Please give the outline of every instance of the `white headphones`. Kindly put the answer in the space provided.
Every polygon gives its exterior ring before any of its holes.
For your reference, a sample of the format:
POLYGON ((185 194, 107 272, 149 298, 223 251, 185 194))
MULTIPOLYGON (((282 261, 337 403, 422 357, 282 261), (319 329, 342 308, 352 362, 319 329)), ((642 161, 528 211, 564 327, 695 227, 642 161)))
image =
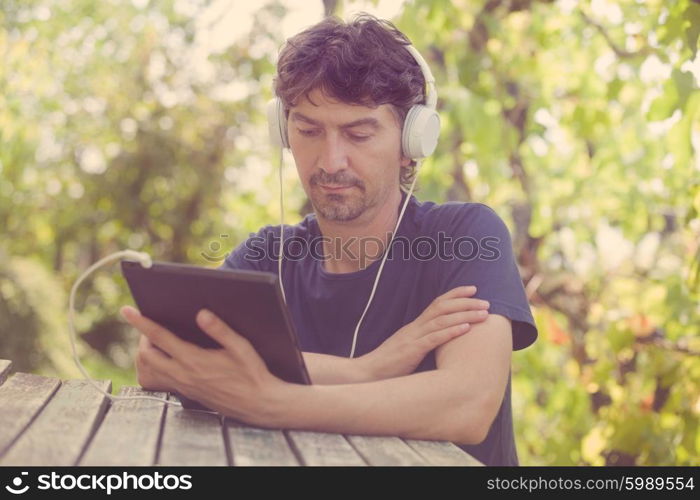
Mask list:
MULTIPOLYGON (((404 156, 411 159, 425 158, 433 153, 437 144, 440 128, 439 116, 436 110, 437 96, 435 80, 429 67, 418 51, 411 45, 405 45, 407 50, 413 57, 420 67, 426 83, 426 105, 415 105, 410 108, 405 119, 402 132, 402 151, 404 156)), ((289 148, 287 125, 287 118, 282 101, 277 97, 267 103, 268 128, 271 142, 281 148, 289 148)))
MULTIPOLYGON (((436 110, 437 94, 434 77, 427 64, 418 51, 411 45, 404 46, 419 65, 426 83, 426 105, 413 105, 409 110, 404 121, 401 140, 403 156, 417 161, 417 169, 420 164, 421 160, 433 153, 437 145, 440 127, 439 115, 436 110)), ((290 147, 288 139, 287 124, 287 118, 282 101, 277 97, 267 103, 268 128, 271 142, 275 146, 280 148, 279 160, 280 202, 280 250, 278 258, 278 275, 282 296, 286 304, 286 299, 282 277, 283 248, 284 206, 282 178, 282 149, 290 147)), ((354 331, 349 357, 354 358, 360 327, 374 297, 381 274, 389 252, 385 251, 382 259, 367 303, 354 331)), ((393 232, 386 249, 390 248, 402 219, 417 180, 415 175, 409 190, 406 196, 393 232)))

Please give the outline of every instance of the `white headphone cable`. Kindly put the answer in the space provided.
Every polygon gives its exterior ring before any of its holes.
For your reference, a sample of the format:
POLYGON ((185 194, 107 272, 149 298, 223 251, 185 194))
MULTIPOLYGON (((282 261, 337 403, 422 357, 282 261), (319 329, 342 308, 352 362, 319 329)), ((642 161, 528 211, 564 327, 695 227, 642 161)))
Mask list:
POLYGON ((134 400, 152 400, 178 406, 182 406, 179 401, 173 401, 153 396, 123 396, 113 395, 101 388, 90 376, 79 360, 76 344, 75 317, 75 312, 74 305, 76 292, 79 286, 90 274, 103 265, 112 261, 124 258, 133 259, 141 263, 142 267, 151 267, 152 263, 151 257, 146 252, 139 252, 132 250, 123 250, 111 254, 101 259, 89 267, 75 282, 71 290, 69 301, 69 326, 71 347, 74 361, 86 380, 97 390, 113 401, 134 400))
POLYGON ((282 268, 283 244, 284 238, 283 234, 284 228, 284 203, 283 170, 283 148, 280 148, 279 153, 279 166, 278 170, 279 174, 280 200, 280 245, 278 259, 278 272, 279 284, 284 302, 287 304, 282 277, 282 268))
MULTIPOLYGON (((354 357, 358 333, 363 320, 370 306, 376 291, 377 287, 383 268, 391 247, 391 245, 396 234, 413 191, 417 179, 417 175, 414 176, 411 186, 404 202, 395 227, 385 251, 374 282, 372 290, 365 308, 358 322, 354 332, 350 355, 350 359, 354 357)), ((416 171, 418 171, 422 160, 417 160, 416 171)))
MULTIPOLYGON (((405 199, 395 227, 385 251, 379 268, 366 306, 357 324, 354 332, 350 355, 350 359, 354 357, 358 333, 361 325, 374 297, 378 283, 380 277, 392 243, 402 219, 416 183, 417 175, 415 175, 405 199)), ((284 290, 282 275, 283 239, 284 221, 284 211, 283 178, 282 174, 283 164, 283 148, 280 149, 279 166, 280 206, 280 250, 278 256, 278 276, 283 298, 286 305, 286 298, 284 290)), ((416 166, 416 171, 418 171, 422 160, 418 158, 416 166)))

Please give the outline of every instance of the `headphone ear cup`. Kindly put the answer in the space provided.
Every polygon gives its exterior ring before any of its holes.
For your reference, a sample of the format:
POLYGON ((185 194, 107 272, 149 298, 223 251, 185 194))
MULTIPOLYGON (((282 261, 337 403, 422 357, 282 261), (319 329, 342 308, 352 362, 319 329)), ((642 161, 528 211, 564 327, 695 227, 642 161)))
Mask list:
POLYGON ((286 121, 286 117, 282 101, 278 98, 274 98, 268 102, 266 109, 268 124, 268 128, 270 139, 273 145, 283 148, 289 148, 286 121))
POLYGON ((405 119, 402 134, 402 148, 404 156, 413 159, 425 158, 433 153, 437 145, 440 128, 440 121, 438 113, 434 109, 421 105, 417 105, 410 108, 405 119))

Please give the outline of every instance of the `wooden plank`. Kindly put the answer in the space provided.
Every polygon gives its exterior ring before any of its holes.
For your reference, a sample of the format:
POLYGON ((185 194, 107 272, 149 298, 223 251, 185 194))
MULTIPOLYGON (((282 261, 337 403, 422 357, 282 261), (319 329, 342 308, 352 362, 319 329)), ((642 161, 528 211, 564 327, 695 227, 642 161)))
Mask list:
POLYGON ((376 466, 414 466, 427 465, 427 462, 417 453, 398 437, 370 436, 346 436, 350 443, 369 465, 376 466))
POLYGON ((297 466, 299 462, 293 452, 282 431, 257 428, 244 425, 230 419, 225 419, 225 432, 231 447, 232 462, 233 466, 297 466))
POLYGON ((483 466, 483 464, 451 442, 439 441, 406 440, 407 444, 427 461, 429 465, 438 466, 483 466))
MULTIPOLYGON (((0 461, 0 465, 63 466, 72 466, 76 463, 108 406, 108 398, 99 392, 87 380, 69 380, 64 382, 32 424, 20 437, 5 456, 0 461)), ((104 381, 97 383, 103 390, 110 391, 112 382, 104 381)))
POLYGON ((192 410, 174 406, 168 406, 165 418, 160 449, 157 461, 158 465, 169 466, 217 466, 228 465, 228 461, 222 425, 222 417, 217 413, 208 411, 192 410))
POLYGON ((2 385, 5 381, 9 375, 12 366, 12 362, 9 360, 0 359, 0 385, 2 385))
POLYGON ((39 413, 59 387, 61 383, 58 379, 23 373, 15 373, 0 388, 0 457, 4 455, 8 449, 39 413))
MULTIPOLYGON (((151 400, 118 400, 112 402, 101 424, 83 457, 79 460, 79 465, 102 466, 154 466, 157 451, 165 407, 165 403, 151 400)), ((123 396, 152 396, 166 398, 166 393, 146 391, 135 387, 123 387, 119 394, 123 396)))
POLYGON ((294 449, 304 465, 315 466, 355 466, 366 465, 362 458, 342 435, 336 434, 301 431, 288 431, 288 436, 294 449))

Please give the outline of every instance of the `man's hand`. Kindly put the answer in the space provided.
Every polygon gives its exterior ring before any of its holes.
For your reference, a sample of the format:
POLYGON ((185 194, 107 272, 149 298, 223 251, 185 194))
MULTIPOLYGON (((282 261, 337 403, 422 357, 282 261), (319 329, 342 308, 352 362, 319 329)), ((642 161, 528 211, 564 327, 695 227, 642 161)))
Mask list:
POLYGON ((427 354, 434 349, 469 331, 471 324, 483 322, 488 316, 489 302, 471 297, 476 293, 476 286, 464 286, 455 288, 438 297, 413 321, 400 329, 374 350, 357 359, 367 373, 370 380, 379 380, 411 374, 427 354))
POLYGON ((142 334, 139 339, 138 350, 136 356, 136 365, 138 382, 145 390, 173 392, 175 388, 171 386, 172 381, 155 369, 155 367, 148 361, 155 356, 163 356, 167 358, 167 355, 148 340, 148 337, 142 334))
POLYGON ((265 425, 266 406, 273 399, 272 395, 287 384, 270 373, 265 364, 248 340, 234 331, 220 319, 208 311, 200 311, 196 319, 199 327, 221 345, 223 349, 205 349, 181 339, 165 328, 142 315, 133 307, 124 307, 120 310, 124 318, 144 335, 145 339, 140 341, 137 362, 139 383, 149 389, 176 391, 219 412, 252 424, 265 425))

